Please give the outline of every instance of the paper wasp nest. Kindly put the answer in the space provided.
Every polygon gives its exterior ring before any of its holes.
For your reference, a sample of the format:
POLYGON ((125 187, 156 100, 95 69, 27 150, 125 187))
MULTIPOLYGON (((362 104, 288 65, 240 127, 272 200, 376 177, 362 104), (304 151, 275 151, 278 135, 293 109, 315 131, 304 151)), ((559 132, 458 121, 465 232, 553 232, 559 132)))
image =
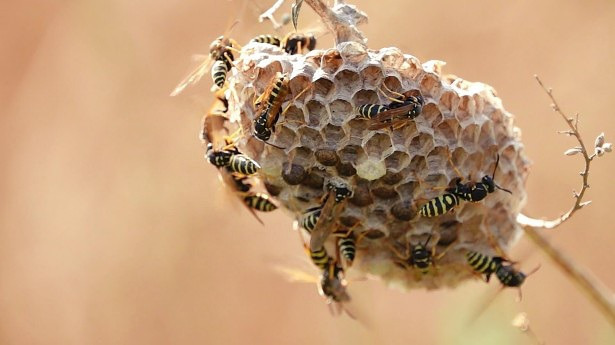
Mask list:
MULTIPOLYGON (((306 54, 289 55, 276 46, 254 42, 244 46, 228 76, 229 113, 231 120, 243 128, 245 134, 238 142, 238 148, 261 164, 262 168, 258 176, 275 202, 299 220, 308 208, 318 206, 327 192, 326 184, 331 180, 347 184, 354 194, 336 216, 337 227, 352 230, 359 238, 356 260, 350 269, 378 277, 388 284, 404 288, 424 287, 429 289, 455 286, 465 279, 474 277, 464 255, 469 249, 496 256, 496 247, 507 249, 521 234, 515 220, 525 201, 524 183, 529 163, 523 153, 519 129, 514 127, 512 115, 505 111, 493 88, 485 84, 470 82, 441 72, 443 61, 420 62, 416 57, 402 53, 398 48, 386 48, 374 51, 357 42, 344 42, 331 49, 312 51, 306 54), (378 89, 399 92, 419 90, 426 102, 420 116, 398 129, 368 130, 368 119, 358 118, 352 109, 365 103, 387 104, 391 102, 378 89), (417 214, 420 206, 443 192, 458 176, 450 162, 454 163, 465 182, 480 181, 483 176, 492 174, 498 153, 501 158, 494 178, 497 184, 510 190, 512 194, 497 190, 478 203, 463 202, 450 213, 426 219, 417 214), (288 74, 290 81, 283 108, 288 108, 277 123, 270 142, 284 149, 268 145, 251 136, 255 114, 254 102, 268 86, 277 71, 288 74), (432 237, 427 247, 435 247, 435 257, 446 250, 446 254, 435 260, 431 273, 425 274, 399 266, 391 245, 403 253, 408 245, 424 243, 430 233, 432 237)), ((335 241, 329 237, 328 246, 335 241)))

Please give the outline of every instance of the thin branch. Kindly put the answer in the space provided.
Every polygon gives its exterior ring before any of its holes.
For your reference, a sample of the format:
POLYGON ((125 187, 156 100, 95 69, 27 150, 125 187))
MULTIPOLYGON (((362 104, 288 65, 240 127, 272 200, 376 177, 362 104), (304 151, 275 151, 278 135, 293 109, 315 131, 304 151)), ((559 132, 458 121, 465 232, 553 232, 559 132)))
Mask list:
POLYGON ((284 2, 286 0, 277 0, 272 6, 272 7, 267 10, 260 15, 258 19, 261 23, 266 19, 270 20, 272 24, 274 29, 277 30, 283 26, 283 24, 281 24, 275 19, 274 14, 281 6, 284 2))
POLYGON ((574 263, 574 261, 553 246, 539 229, 528 225, 524 225, 525 232, 529 237, 564 273, 570 279, 595 303, 604 314, 609 322, 615 327, 615 297, 612 292, 608 290, 601 281, 596 278, 587 270, 574 263))
POLYGON ((365 44, 366 40, 362 33, 357 29, 357 25, 367 22, 367 16, 362 12, 358 10, 355 6, 345 4, 342 0, 337 0, 331 9, 321 0, 304 0, 316 13, 334 36, 337 44, 352 41, 365 44))
POLYGON ((579 117, 577 113, 574 118, 567 116, 561 109, 554 97, 551 88, 546 88, 538 76, 534 75, 536 80, 552 101, 552 109, 562 117, 570 129, 569 130, 560 132, 575 137, 579 144, 578 148, 584 159, 585 164, 584 171, 579 174, 582 176, 582 186, 579 193, 573 190, 573 195, 575 202, 571 209, 556 219, 552 220, 546 220, 534 219, 521 214, 517 218, 517 222, 525 226, 531 226, 537 228, 552 229, 560 225, 566 221, 575 213, 592 201, 583 202, 584 195, 589 186, 588 180, 589 176, 590 165, 596 154, 589 155, 578 129, 579 117))

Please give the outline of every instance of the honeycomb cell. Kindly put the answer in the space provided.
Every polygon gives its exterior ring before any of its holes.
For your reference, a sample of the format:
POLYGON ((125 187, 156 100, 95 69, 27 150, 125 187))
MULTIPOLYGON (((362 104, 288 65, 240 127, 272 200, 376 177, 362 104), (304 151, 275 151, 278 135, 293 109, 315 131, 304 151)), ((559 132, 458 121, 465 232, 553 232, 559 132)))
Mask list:
POLYGON ((286 126, 278 126, 277 125, 274 140, 275 145, 285 148, 289 148, 294 144, 296 137, 296 131, 286 126))
POLYGON ((435 128, 443 119, 442 115, 438 108, 438 106, 434 103, 428 103, 424 105, 420 116, 428 123, 430 127, 435 128))
POLYGON ((374 133, 367 141, 364 145, 366 151, 368 156, 381 160, 382 159, 389 155, 392 149, 392 144, 389 135, 382 133, 374 133))
POLYGON ((343 64, 343 60, 338 50, 334 49, 328 49, 322 56, 320 67, 321 66, 322 71, 328 74, 332 74, 336 72, 343 64))
POLYGON ((387 168, 387 171, 400 171, 410 163, 410 158, 406 152, 400 151, 395 151, 385 158, 385 164, 387 168))
POLYGON ((330 123, 337 126, 341 126, 345 122, 349 120, 353 117, 353 109, 352 105, 348 102, 343 100, 335 100, 329 104, 329 109, 331 116, 330 123))
POLYGON ((315 150, 322 145, 323 139, 320 131, 310 127, 301 127, 298 131, 298 136, 302 147, 312 149, 310 150, 315 150))
POLYGON ((370 192, 369 185, 368 181, 360 179, 356 184, 354 189, 352 198, 349 199, 349 202, 356 206, 363 207, 367 206, 373 203, 373 198, 370 192))
POLYGON ((352 100, 355 106, 357 107, 361 105, 368 104, 379 104, 379 99, 378 95, 375 90, 368 89, 364 89, 358 91, 353 95, 352 100))
POLYGON ((320 127, 325 120, 328 115, 326 108, 318 101, 313 100, 308 102, 306 106, 308 111, 307 125, 311 127, 320 127))
POLYGON ((403 172, 394 172, 387 170, 387 172, 380 180, 384 183, 390 185, 395 185, 401 181, 402 179, 403 181, 404 176, 403 172))
POLYGON ((409 221, 415 218, 417 214, 417 210, 409 200, 405 200, 395 203, 391 209, 391 214, 397 219, 401 221, 409 221))
POLYGON ((398 195, 397 191, 393 188, 389 186, 382 184, 377 184, 371 188, 371 193, 375 196, 381 199, 393 199, 398 197, 398 195))
POLYGON ((291 128, 295 130, 301 125, 305 123, 304 113, 302 109, 295 106, 296 105, 291 105, 284 114, 283 120, 287 127, 291 128))
POLYGON ((357 171, 352 163, 348 162, 340 162, 336 164, 336 169, 339 175, 341 176, 348 177, 353 176, 357 174, 357 171))
POLYGON ((440 92, 441 85, 436 75, 432 74, 425 74, 421 80, 419 84, 421 93, 426 97, 432 97, 434 98, 438 96, 440 92))
POLYGON ((336 151, 332 149, 319 149, 315 151, 315 154, 316 160, 320 163, 325 166, 334 166, 339 162, 339 158, 336 153, 336 151))
POLYGON ((313 95, 316 100, 323 101, 328 100, 331 96, 335 90, 334 83, 330 80, 326 78, 317 78, 313 83, 313 95))
POLYGON ((301 184, 308 187, 315 189, 322 190, 322 189, 324 185, 324 180, 323 173, 317 169, 312 168, 307 175, 306 178, 301 181, 301 184))
POLYGON ((357 68, 367 59, 368 55, 365 45, 355 42, 344 42, 339 45, 339 53, 342 58, 347 66, 352 66, 357 68))
MULTIPOLYGON (((364 90, 365 89, 371 89, 378 85, 382 84, 383 77, 381 68, 378 66, 369 66, 360 71, 360 75, 362 80, 364 90)), ((358 92, 364 91, 363 89, 358 92)), ((369 101, 364 103, 370 103, 369 101)))
POLYGON ((303 166, 298 164, 288 163, 284 163, 282 167, 282 171, 281 175, 283 179, 287 184, 292 185, 296 185, 301 183, 307 176, 307 172, 303 166))
POLYGON ((388 68, 398 70, 404 61, 404 57, 402 52, 396 48, 385 48, 380 51, 380 59, 382 63, 384 68, 388 68))
POLYGON ((338 97, 348 99, 358 90, 360 86, 361 78, 358 73, 350 70, 341 70, 335 74, 335 79, 336 87, 339 91, 338 97))
POLYGON ((289 85, 290 93, 295 96, 293 98, 294 101, 304 103, 308 99, 312 98, 312 92, 314 92, 312 85, 311 78, 306 75, 297 75, 289 81, 289 85))

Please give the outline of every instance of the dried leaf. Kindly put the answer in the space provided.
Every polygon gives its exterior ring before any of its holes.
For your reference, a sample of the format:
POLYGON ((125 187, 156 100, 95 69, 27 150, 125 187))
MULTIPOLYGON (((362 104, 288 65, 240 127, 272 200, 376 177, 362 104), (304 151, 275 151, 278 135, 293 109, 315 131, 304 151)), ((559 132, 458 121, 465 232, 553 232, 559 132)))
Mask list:
POLYGON ((595 154, 598 156, 602 156, 604 153, 604 149, 601 147, 595 147, 595 154))
POLYGON ((570 156, 575 155, 583 151, 579 148, 571 148, 564 152, 564 155, 570 156))
POLYGON ((295 31, 297 30, 298 24, 298 18, 301 6, 302 6, 303 0, 295 0, 295 3, 291 5, 291 17, 292 21, 295 31))
POLYGON ((602 147, 605 141, 605 137, 604 133, 602 133, 596 137, 595 142, 595 147, 602 147))
POLYGON ((602 145, 602 149, 606 152, 611 152, 612 150, 612 143, 604 143, 606 144, 602 145))
POLYGON ((592 201, 590 200, 588 201, 586 201, 579 204, 579 208, 586 206, 590 204, 591 204, 592 201))

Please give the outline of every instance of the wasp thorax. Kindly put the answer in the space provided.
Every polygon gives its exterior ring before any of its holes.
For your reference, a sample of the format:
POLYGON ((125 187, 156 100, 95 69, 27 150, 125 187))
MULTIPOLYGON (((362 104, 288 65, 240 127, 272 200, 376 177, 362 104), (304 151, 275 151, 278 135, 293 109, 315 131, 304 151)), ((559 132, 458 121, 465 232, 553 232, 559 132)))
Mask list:
MULTIPOLYGON (((504 109, 493 88, 442 73, 443 61, 429 61, 422 63, 415 57, 394 48, 371 50, 360 42, 345 42, 325 49, 289 54, 283 47, 252 41, 241 49, 227 78, 230 95, 228 116, 234 127, 243 129, 243 136, 236 144, 240 151, 259 163, 263 170, 254 176, 277 194, 272 198, 278 205, 290 211, 303 228, 314 233, 321 218, 331 219, 332 233, 353 219, 349 232, 357 239, 356 252, 351 269, 381 277, 387 283, 406 288, 420 287, 433 288, 456 286, 459 282, 474 277, 473 269, 465 259, 469 251, 495 256, 498 248, 505 250, 518 238, 519 230, 515 220, 525 201, 524 183, 528 169, 519 130, 513 125, 513 116, 504 109), (433 236, 426 249, 414 258, 415 265, 398 266, 397 254, 391 252, 390 246, 411 248, 410 238, 433 236), (489 194, 476 202, 468 201, 471 186, 486 188, 489 194), (332 208, 334 215, 325 215, 322 202, 331 194, 337 201, 332 208), (496 167, 497 183, 512 193, 493 193, 495 184, 491 176, 496 167), (459 177, 465 194, 451 192, 451 183, 459 177), (438 267, 417 275, 416 266, 430 264, 438 267), (486 176, 482 180, 470 181, 467 176, 486 176)), ((333 247, 339 238, 332 235, 325 238, 326 245, 333 247)))

